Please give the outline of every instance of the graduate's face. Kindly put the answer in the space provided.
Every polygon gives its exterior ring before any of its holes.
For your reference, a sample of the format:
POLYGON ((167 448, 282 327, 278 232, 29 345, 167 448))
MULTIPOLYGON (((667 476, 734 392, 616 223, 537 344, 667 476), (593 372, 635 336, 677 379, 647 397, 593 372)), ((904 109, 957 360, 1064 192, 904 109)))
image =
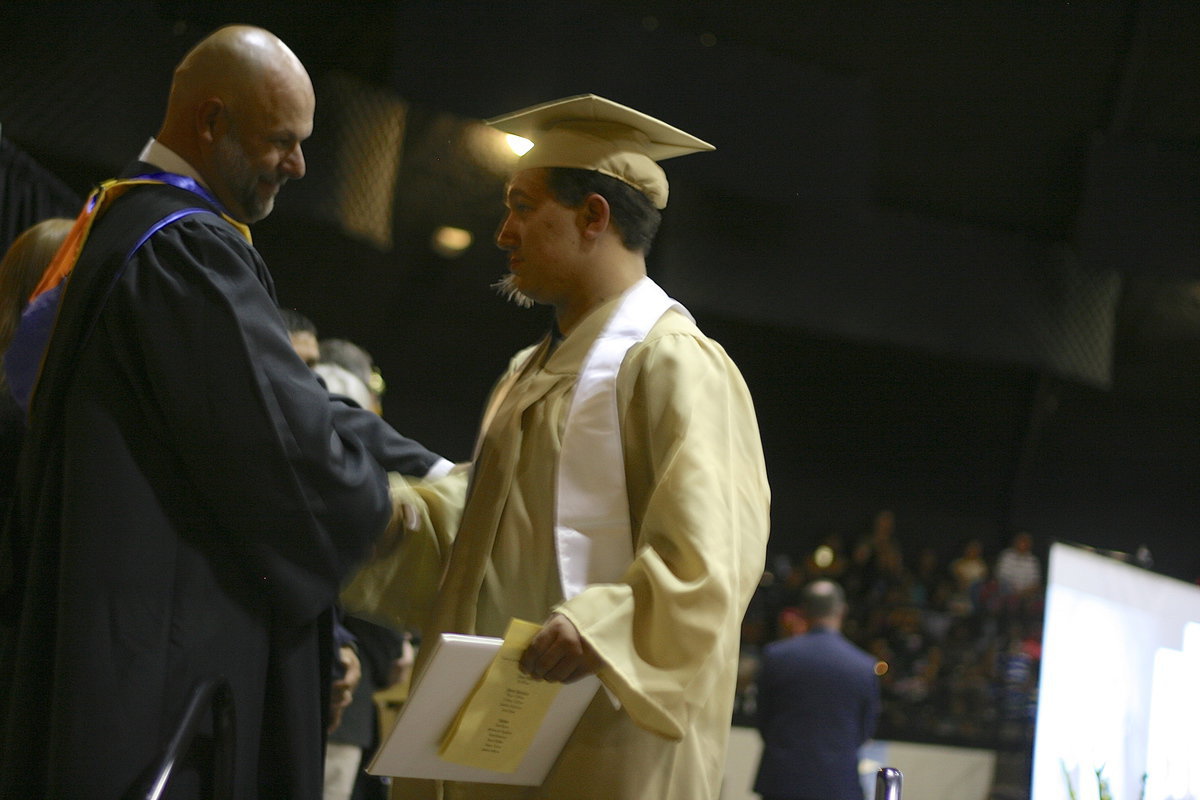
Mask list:
POLYGON ((289 85, 268 85, 244 108, 225 110, 227 124, 214 149, 215 174, 212 178, 213 190, 234 216, 246 222, 257 222, 271 213, 277 193, 288 180, 302 178, 306 172, 301 143, 311 134, 314 103, 311 88, 306 81, 289 85))
POLYGON ((519 171, 509 182, 506 193, 507 213, 496 234, 496 244, 508 253, 509 285, 534 301, 557 306, 567 301, 576 283, 572 277, 582 233, 578 224, 579 212, 560 204, 548 187, 543 168, 519 171))

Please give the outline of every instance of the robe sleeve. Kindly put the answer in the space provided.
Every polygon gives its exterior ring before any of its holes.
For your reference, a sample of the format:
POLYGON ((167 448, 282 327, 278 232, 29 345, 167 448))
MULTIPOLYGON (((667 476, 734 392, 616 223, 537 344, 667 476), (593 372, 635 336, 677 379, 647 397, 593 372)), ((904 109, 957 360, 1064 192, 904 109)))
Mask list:
POLYGON ((229 229, 197 215, 172 224, 152 236, 129 263, 95 335, 128 338, 115 352, 129 353, 130 364, 114 365, 114 372, 149 376, 144 386, 133 387, 151 425, 147 435, 161 436, 177 464, 163 474, 181 475, 184 486, 160 488, 168 505, 173 491, 195 497, 208 519, 189 526, 192 538, 207 549, 232 550, 240 566, 281 612, 311 618, 335 599, 340 583, 387 523, 391 510, 385 470, 377 461, 368 432, 373 414, 334 400, 294 352, 276 308, 268 273, 257 253, 229 229))
POLYGON ((460 465, 445 476, 434 480, 408 480, 396 473, 390 475, 393 515, 369 562, 355 574, 341 594, 342 604, 347 610, 396 629, 411 627, 422 629, 435 600, 464 504, 469 475, 465 465, 460 465), (407 503, 417 514, 420 526, 414 531, 405 530, 402 507, 407 503))
POLYGON ((359 405, 344 401, 340 396, 332 395, 334 401, 332 407, 336 426, 361 440, 377 463, 387 471, 418 477, 426 476, 431 470, 444 462, 442 458, 415 441, 404 436, 394 429, 376 413, 363 410, 359 405))
POLYGON ((703 703, 736 658, 741 619, 763 569, 769 524, 769 493, 757 423, 749 393, 734 364, 717 344, 696 333, 674 332, 650 338, 629 351, 616 381, 636 555, 620 583, 592 585, 557 608, 572 621, 607 664, 598 674, 639 726, 672 739, 680 739, 688 727, 689 703, 703 703))

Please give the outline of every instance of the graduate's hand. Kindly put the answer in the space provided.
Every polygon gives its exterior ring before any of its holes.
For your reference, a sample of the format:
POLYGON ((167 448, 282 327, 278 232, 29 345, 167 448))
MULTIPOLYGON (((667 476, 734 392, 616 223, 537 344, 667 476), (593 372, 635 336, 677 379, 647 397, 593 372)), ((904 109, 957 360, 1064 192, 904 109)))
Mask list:
POLYGON ((408 679, 415 663, 415 649, 412 643, 411 633, 405 632, 400 656, 391 662, 387 682, 388 688, 408 679))
POLYGON ((391 495, 393 509, 392 516, 386 529, 373 544, 370 556, 372 560, 386 557, 394 551, 410 533, 419 530, 421 522, 420 514, 416 506, 405 500, 410 496, 393 485, 391 495))
POLYGON ((580 635, 576 627, 563 615, 556 613, 551 615, 542 628, 533 638, 520 659, 521 671, 532 677, 553 682, 571 683, 596 672, 603 666, 603 662, 595 651, 580 635))

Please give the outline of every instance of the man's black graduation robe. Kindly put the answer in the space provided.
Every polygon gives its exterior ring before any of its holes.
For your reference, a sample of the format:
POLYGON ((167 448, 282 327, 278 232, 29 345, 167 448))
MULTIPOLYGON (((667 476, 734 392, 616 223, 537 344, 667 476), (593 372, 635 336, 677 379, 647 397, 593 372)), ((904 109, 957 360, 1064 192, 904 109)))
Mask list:
MULTIPOLYGON (((187 206, 219 211, 194 193, 170 186, 133 187, 98 219, 66 291, 34 403, 5 544, 13 576, 3 591, 0 667, 0 798, 118 798, 159 754, 196 683, 221 674, 231 680, 236 711, 238 797, 319 798, 327 673, 321 616, 334 602, 339 584, 387 522, 391 510, 384 468, 422 475, 438 457, 389 429, 376 415, 332 399, 294 352, 276 309, 272 279, 258 254, 229 223, 211 213, 191 214, 162 228, 125 261, 141 234, 170 212, 187 206)), ((170 797, 200 797, 204 766, 199 765, 170 797)))

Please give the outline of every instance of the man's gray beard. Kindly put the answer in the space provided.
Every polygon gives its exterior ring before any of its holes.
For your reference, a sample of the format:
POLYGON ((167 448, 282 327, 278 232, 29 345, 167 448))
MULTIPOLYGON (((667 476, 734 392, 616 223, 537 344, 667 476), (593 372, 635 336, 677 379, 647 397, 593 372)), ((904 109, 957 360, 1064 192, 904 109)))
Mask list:
POLYGON ((499 280, 492 284, 492 288, 496 289, 501 296, 510 301, 524 308, 530 308, 534 306, 534 301, 518 289, 515 283, 515 276, 509 272, 499 280))

